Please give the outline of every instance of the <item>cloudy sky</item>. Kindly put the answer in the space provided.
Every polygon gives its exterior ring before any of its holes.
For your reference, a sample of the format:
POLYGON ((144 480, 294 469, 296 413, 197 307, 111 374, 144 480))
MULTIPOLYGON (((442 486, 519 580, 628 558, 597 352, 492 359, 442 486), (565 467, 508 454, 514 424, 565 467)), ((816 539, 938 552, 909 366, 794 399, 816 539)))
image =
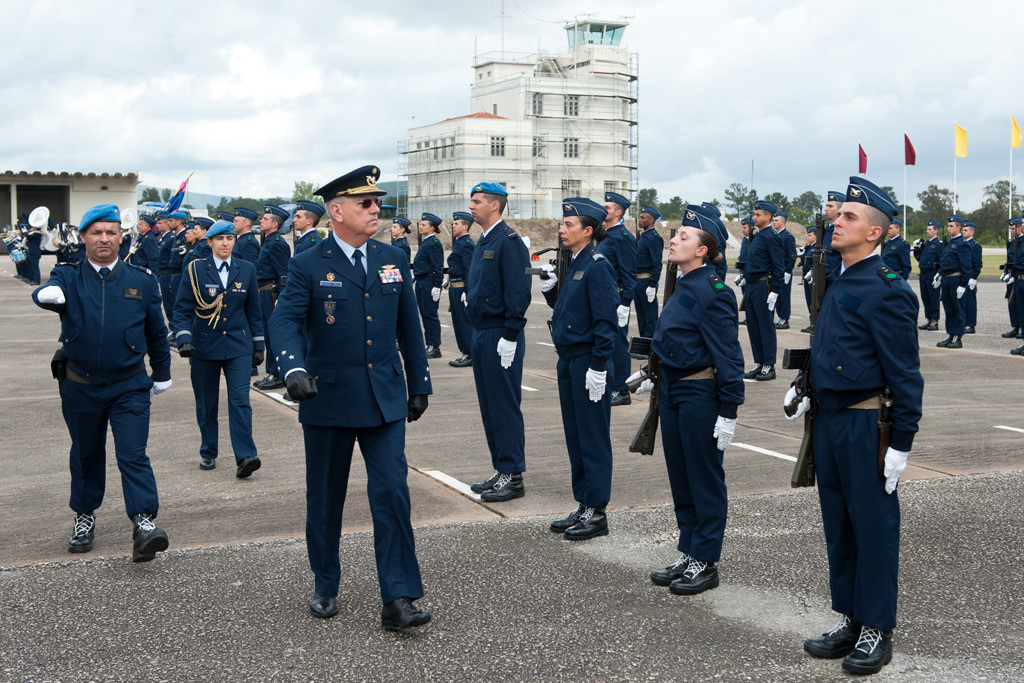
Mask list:
MULTIPOLYGON (((842 188, 856 170, 858 141, 869 155, 868 178, 903 192, 903 133, 909 133, 919 161, 908 173, 909 204, 928 183, 953 188, 953 123, 958 121, 969 133, 969 155, 957 163, 957 188, 966 211, 978 207, 984 186, 1007 177, 1010 163, 1010 115, 1024 123, 1024 54, 1020 4, 1012 0, 909 2, 899 0, 847 2, 748 0, 603 2, 504 0, 483 0, 349 2, 345 0, 164 2, 0 0, 7 29, 0 45, 0 169, 20 171, 143 171, 145 184, 174 187, 193 169, 193 191, 254 196, 290 195, 295 179, 321 183, 367 162, 381 165, 385 180, 397 179, 397 144, 409 127, 469 113, 473 55, 499 49, 518 52, 557 51, 565 44, 564 21, 590 12, 607 19, 629 18, 623 43, 640 57, 640 185, 693 201, 720 198, 730 182, 750 183, 752 159, 755 187, 761 194, 842 188)), ((1024 180, 1024 154, 1016 150, 1015 184, 1024 180)))

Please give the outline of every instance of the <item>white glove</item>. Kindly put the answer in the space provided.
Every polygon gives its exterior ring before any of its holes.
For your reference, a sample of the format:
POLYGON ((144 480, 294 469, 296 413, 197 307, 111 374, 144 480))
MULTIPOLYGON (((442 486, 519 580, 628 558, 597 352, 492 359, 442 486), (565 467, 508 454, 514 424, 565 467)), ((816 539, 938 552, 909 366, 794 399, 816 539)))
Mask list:
POLYGON ((462 293, 461 297, 461 301, 464 306, 464 307, 468 307, 467 299, 466 297, 466 293, 462 293))
POLYGON ((500 338, 497 345, 497 352, 500 357, 500 364, 505 369, 509 369, 513 362, 516 353, 517 343, 516 341, 509 341, 503 338, 500 338))
POLYGON ((590 401, 597 403, 600 402, 605 392, 606 384, 607 371, 597 371, 589 367, 586 373, 585 385, 588 391, 590 401))
POLYGON ((438 302, 440 297, 441 289, 438 287, 433 287, 431 290, 431 297, 434 302, 438 302))
POLYGON ((1000 276, 1000 280, 1005 283, 1009 282, 1011 278, 1010 274, 1006 272, 1005 272, 1000 276))
MULTIPOLYGON (((800 402, 795 412, 792 416, 786 414, 787 420, 794 421, 806 413, 811 408, 810 398, 805 396, 800 402)), ((784 407, 788 405, 797 398, 797 387, 791 386, 785 395, 783 405, 784 407)))
POLYGON ((172 380, 167 380, 165 381, 154 381, 154 385, 151 387, 150 394, 151 397, 160 394, 164 392, 170 388, 172 384, 172 380))
POLYGON ((791 280, 793 274, 789 272, 785 272, 787 273, 784 273, 784 284, 789 284, 791 280))
POLYGON ((940 273, 936 273, 933 279, 932 286, 934 289, 938 289, 941 285, 941 277, 940 273))
POLYGON ((555 273, 553 264, 543 264, 540 269, 546 273, 547 277, 541 279, 541 292, 547 292, 554 288, 558 281, 557 275, 555 273))
POLYGON ((63 290, 59 286, 53 285, 47 285, 38 291, 37 298, 40 303, 53 304, 64 304, 66 301, 63 290))
POLYGON ((742 286, 742 284, 744 281, 744 277, 742 273, 737 275, 734 279, 734 283, 738 286, 742 286))
POLYGON ((653 391, 654 385, 654 381, 648 378, 648 379, 643 380, 634 393, 637 395, 645 394, 653 391))
POLYGON ((812 284, 813 282, 813 274, 814 273, 810 272, 802 278, 805 284, 812 284))
POLYGON ((772 292, 768 294, 767 303, 769 311, 774 311, 776 302, 778 298, 779 294, 776 292, 772 292))
POLYGON ((977 285, 977 280, 973 278, 970 278, 968 282, 968 288, 972 290, 975 290, 977 285))
POLYGON ((617 311, 618 325, 619 327, 623 327, 627 326, 629 321, 630 308, 629 306, 619 305, 616 310, 617 311))
POLYGON ((914 241, 913 246, 912 244, 913 249, 918 249, 923 245, 923 241, 920 237, 914 241))
POLYGON ((722 416, 718 416, 713 433, 713 437, 717 438, 717 448, 722 451, 726 450, 734 436, 737 419, 726 418, 722 416))
POLYGON ((899 478, 901 474, 905 469, 909 452, 900 451, 893 448, 889 447, 885 455, 884 462, 883 474, 886 478, 885 487, 885 493, 890 494, 896 489, 899 478))
POLYGON ((957 299, 961 299, 965 292, 966 292, 966 288, 962 286, 958 286, 956 289, 956 293, 957 299))
POLYGON ((798 247, 797 250, 797 255, 799 256, 803 256, 805 252, 805 247, 798 247))
POLYGON ((655 300, 657 293, 657 289, 654 287, 648 287, 646 290, 647 301, 652 304, 655 300))

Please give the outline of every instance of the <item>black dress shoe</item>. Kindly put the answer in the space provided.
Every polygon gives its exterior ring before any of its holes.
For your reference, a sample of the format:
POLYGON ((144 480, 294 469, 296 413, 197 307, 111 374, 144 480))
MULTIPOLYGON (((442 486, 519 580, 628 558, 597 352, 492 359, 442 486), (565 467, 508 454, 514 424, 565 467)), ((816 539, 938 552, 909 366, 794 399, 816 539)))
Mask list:
POLYGON ((1015 338, 1019 332, 1019 328, 1015 327, 1007 332, 1001 334, 1001 338, 1015 338))
POLYGON ((338 610, 336 599, 335 597, 325 597, 315 593, 310 605, 310 610, 313 616, 320 618, 330 618, 337 614, 338 610))
POLYGON ((1024 355, 1024 345, 1021 346, 1013 349, 1011 349, 1010 354, 1013 355, 1024 355))
POLYGON ((667 586, 681 577, 687 568, 691 559, 692 559, 687 553, 683 553, 675 562, 664 569, 652 572, 650 576, 652 583, 661 586, 667 586))
POLYGON ((438 346, 428 345, 426 348, 426 357, 429 359, 436 358, 440 358, 442 354, 438 346))
POLYGON ((463 353, 458 358, 451 361, 450 360, 448 364, 453 367, 468 367, 472 365, 472 359, 469 354, 463 353))
POLYGON ((803 647, 805 651, 815 657, 827 659, 835 659, 844 657, 853 650, 861 631, 860 625, 853 621, 846 615, 841 615, 840 620, 832 629, 821 636, 805 640, 803 647))
POLYGON ((812 333, 813 329, 809 326, 804 328, 803 328, 799 331, 802 333, 812 333))
POLYGON ((743 320, 738 321, 738 325, 745 325, 747 324, 745 319, 743 320))
POLYGON ((959 335, 953 335, 950 340, 946 348, 954 349, 954 348, 958 349, 963 347, 962 341, 962 337, 959 335))
POLYGON ((938 331, 939 327, 938 324, 938 320, 934 320, 925 328, 929 331, 938 331))
POLYGON ((199 466, 201 470, 211 470, 215 469, 216 465, 216 460, 213 458, 207 458, 202 458, 199 466))
POLYGON ((238 462, 236 473, 236 478, 246 478, 261 467, 261 462, 258 456, 250 456, 238 462))
POLYGON ((494 485, 498 480, 501 475, 497 470, 493 475, 484 481, 475 483, 470 486, 471 491, 474 493, 481 494, 494 486, 494 485))
POLYGON ((853 674, 866 675, 878 673, 892 658, 892 631, 882 631, 874 627, 862 626, 860 636, 850 654, 845 657, 842 664, 843 669, 853 674))
POLYGON ((775 328, 778 330, 786 330, 791 329, 787 319, 786 321, 781 321, 775 324, 775 328))
POLYGON ((166 550, 169 545, 168 537, 165 531, 154 524, 152 520, 153 516, 148 513, 141 513, 132 518, 134 524, 133 535, 133 562, 147 562, 153 560, 156 553, 166 550))
POLYGON ((927 320, 924 324, 919 325, 918 328, 920 330, 927 330, 931 329, 931 320, 927 320))
POLYGON ((966 326, 965 329, 964 334, 974 334, 976 333, 975 326, 966 326))
POLYGON ((383 606, 381 616, 382 627, 387 630, 396 630, 424 625, 432 619, 429 611, 417 609, 409 598, 402 597, 383 606))
POLYGON ((708 563, 691 558, 688 566, 681 577, 671 582, 669 586, 671 592, 678 595, 694 595, 719 586, 719 575, 715 563, 708 563))
POLYGON ((606 515, 604 509, 598 509, 591 507, 586 507, 576 524, 565 530, 564 535, 565 539, 574 541, 585 540, 605 535, 609 533, 606 515))
POLYGON ((761 365, 761 370, 755 378, 758 381, 768 381, 776 379, 776 373, 773 365, 766 365, 761 365))
POLYGON ((68 551, 72 553, 84 553, 92 550, 94 537, 95 523, 95 516, 90 513, 76 513, 73 532, 68 542, 68 551))
POLYGON ((953 339, 953 335, 948 335, 947 338, 936 343, 937 347, 945 348, 949 346, 953 339))
POLYGON ((630 405, 631 403, 631 394, 627 391, 613 391, 611 394, 611 401, 610 399, 611 406, 630 405))
POLYGON ((282 397, 284 401, 291 401, 293 400, 290 396, 288 392, 286 391, 283 395, 283 397, 282 397))
POLYGON ((488 502, 503 502, 525 496, 525 488, 522 474, 518 473, 506 474, 502 473, 492 487, 481 494, 481 500, 488 502))
POLYGON ((556 533, 563 533, 569 528, 575 525, 579 520, 586 508, 582 503, 577 503, 577 507, 564 518, 552 522, 549 527, 549 531, 556 533))
POLYGON ((754 379, 760 374, 762 367, 759 363, 750 371, 744 373, 743 378, 746 379, 754 379))
POLYGON ((280 377, 269 373, 264 379, 253 383, 252 387, 262 390, 270 390, 280 388, 284 386, 284 384, 280 377))

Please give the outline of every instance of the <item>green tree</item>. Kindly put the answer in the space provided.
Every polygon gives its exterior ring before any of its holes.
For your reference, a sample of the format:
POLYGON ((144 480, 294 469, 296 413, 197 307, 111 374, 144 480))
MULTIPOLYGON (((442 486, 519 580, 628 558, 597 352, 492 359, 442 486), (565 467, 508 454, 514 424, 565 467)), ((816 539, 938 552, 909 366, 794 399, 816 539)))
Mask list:
POLYGON ((171 198, 172 192, 170 188, 163 188, 160 192, 160 201, 166 202, 171 198))
POLYGON ((636 202, 637 206, 643 206, 658 207, 660 203, 657 190, 654 188, 644 188, 639 191, 637 195, 636 202))
POLYGON ((724 194, 726 205, 732 209, 731 214, 735 218, 752 215, 753 210, 753 204, 757 199, 757 193, 755 189, 747 187, 739 183, 732 183, 729 187, 725 189, 724 194))
POLYGON ((292 201, 293 203, 300 200, 317 201, 313 193, 317 188, 314 183, 305 181, 295 181, 293 190, 292 201))
POLYGON ((667 202, 663 202, 658 205, 658 209, 661 214, 663 219, 668 220, 681 220, 686 204, 682 198, 678 196, 674 196, 667 202))
POLYGON ((779 192, 774 192, 765 196, 764 200, 774 204, 778 210, 782 211, 789 212, 792 205, 790 201, 786 196, 779 192))
MULTIPOLYGON (((976 239, 980 243, 991 245, 1003 245, 1007 236, 1007 216, 1010 187, 1008 180, 1000 180, 984 188, 984 199, 981 207, 964 217, 977 223, 976 239)), ((1014 196, 1013 215, 1020 215, 1021 208, 1019 200, 1014 196)))
POLYGON ((952 191, 946 188, 940 188, 934 184, 930 184, 926 190, 919 192, 917 196, 921 203, 920 214, 925 221, 934 219, 944 223, 947 216, 952 213, 954 204, 952 191))
POLYGON ((140 201, 145 202, 156 202, 160 201, 160 189, 153 187, 147 187, 142 190, 140 201))
POLYGON ((812 191, 806 191, 793 200, 789 215, 790 220, 805 226, 809 225, 813 221, 815 213, 821 209, 822 205, 822 196, 817 194, 812 191))
POLYGON ((884 192, 888 193, 889 196, 898 204, 899 204, 898 196, 893 186, 880 186, 880 189, 884 192))

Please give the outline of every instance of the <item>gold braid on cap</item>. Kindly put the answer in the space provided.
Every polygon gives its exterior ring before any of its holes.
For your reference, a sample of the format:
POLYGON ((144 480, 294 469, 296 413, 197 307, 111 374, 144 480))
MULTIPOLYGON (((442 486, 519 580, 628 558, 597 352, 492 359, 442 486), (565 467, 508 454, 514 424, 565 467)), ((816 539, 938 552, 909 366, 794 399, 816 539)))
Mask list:
POLYGON ((194 311, 198 318, 209 321, 212 320, 211 328, 215 329, 221 317, 221 312, 224 306, 223 300, 224 292, 222 292, 211 302, 207 302, 203 297, 197 281, 196 270, 196 264, 199 259, 190 262, 188 268, 189 280, 196 303, 194 311))

